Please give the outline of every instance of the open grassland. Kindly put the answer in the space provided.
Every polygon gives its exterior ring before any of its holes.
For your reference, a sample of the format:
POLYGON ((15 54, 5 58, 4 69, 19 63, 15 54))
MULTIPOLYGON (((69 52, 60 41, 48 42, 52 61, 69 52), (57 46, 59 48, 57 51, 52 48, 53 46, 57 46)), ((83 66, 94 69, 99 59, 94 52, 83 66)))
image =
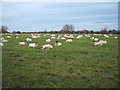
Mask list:
MULTIPOLYGON (((109 43, 102 45, 104 46, 96 46, 96 47, 92 45, 94 43, 89 38, 85 37, 84 37, 80 39, 74 39, 72 43, 66 43, 65 40, 58 40, 62 43, 61 47, 54 46, 56 39, 51 39, 53 40, 47 44, 49 44, 53 45, 53 49, 47 50, 41 50, 41 46, 48 43, 44 41, 51 36, 47 35, 49 36, 44 37, 42 34, 40 38, 33 39, 32 43, 33 42, 38 42, 38 46, 34 48, 31 48, 27 46, 29 45, 24 46, 20 46, 17 44, 21 41, 23 41, 28 37, 32 38, 31 37, 31 35, 27 34, 20 34, 18 39, 14 37, 16 35, 12 35, 12 38, 8 39, 9 41, 8 43, 4 43, 4 45, 2 49, 2 59, 3 73, 2 71, 3 79, 3 88, 113 88, 118 87, 118 39, 113 38, 118 35, 112 35, 111 37, 107 38, 103 37, 103 35, 101 36, 95 36, 103 40, 105 40, 109 43)), ((6 38, 6 35, 3 35, 4 38, 6 38)), ((75 37, 78 36, 76 33, 75 37)))

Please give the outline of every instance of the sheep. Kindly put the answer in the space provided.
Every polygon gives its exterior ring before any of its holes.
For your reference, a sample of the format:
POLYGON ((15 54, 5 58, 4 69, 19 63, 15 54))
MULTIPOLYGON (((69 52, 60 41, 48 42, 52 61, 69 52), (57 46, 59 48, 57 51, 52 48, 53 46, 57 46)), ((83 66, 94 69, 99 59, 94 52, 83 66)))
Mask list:
POLYGON ((6 36, 7 38, 11 38, 11 36, 6 36))
POLYGON ((99 42, 104 44, 108 42, 106 41, 100 40, 99 42))
POLYGON ((20 38, 17 36, 15 36, 15 38, 20 38))
POLYGON ((107 43, 107 41, 100 40, 99 42, 94 42, 94 46, 102 46, 102 45, 107 43))
POLYGON ((55 39, 55 37, 53 36, 51 36, 51 39, 55 39))
POLYGON ((32 34, 32 38, 37 38, 37 36, 33 35, 32 34))
POLYGON ((46 42, 50 42, 51 40, 47 38, 46 42))
POLYGON ((37 35, 37 37, 40 37, 40 35, 37 35))
POLYGON ((90 37, 90 39, 95 39, 95 37, 90 37))
POLYGON ((34 47, 38 46, 38 44, 36 43, 31 43, 30 42, 29 47, 35 48, 34 47))
POLYGON ((4 44, 0 42, 0 47, 3 46, 4 46, 4 44))
POLYGON ((44 45, 41 47, 41 49, 46 50, 52 49, 54 47, 52 45, 48 44, 44 45))
POLYGON ((91 36, 85 34, 84 36, 89 37, 91 36))
POLYGON ((28 38, 24 41, 32 41, 32 39, 28 38))
POLYGON ((109 36, 105 34, 102 36, 109 38, 109 36))
POLYGON ((51 37, 55 37, 55 34, 52 34, 51 37))
POLYGON ((0 38, 0 40, 6 40, 4 38, 0 38))
POLYGON ((113 37, 116 39, 117 39, 117 37, 113 37))
POLYGON ((3 40, 0 42, 5 42, 5 43, 9 41, 7 40, 3 40))
POLYGON ((66 35, 65 33, 64 37, 69 38, 76 38, 72 35, 68 35, 70 34, 66 35))
POLYGON ((23 46, 26 45, 26 42, 19 42, 19 45, 23 46))
POLYGON ((65 39, 67 38, 61 37, 61 39, 65 39))
POLYGON ((73 40, 71 39, 67 39, 66 42, 73 42, 73 40))
POLYGON ((62 36, 60 35, 58 35, 57 38, 58 39, 62 38, 62 36))
POLYGON ((55 46, 61 46, 63 44, 58 41, 56 41, 55 44, 55 46))
POLYGON ((77 38, 82 38, 83 36, 84 35, 80 35, 75 38, 79 39, 77 38))
POLYGON ((99 42, 94 42, 94 44, 92 45, 97 46, 102 46, 104 44, 99 42))
POLYGON ((94 38, 93 41, 95 42, 96 41, 100 41, 100 39, 96 38, 94 38))

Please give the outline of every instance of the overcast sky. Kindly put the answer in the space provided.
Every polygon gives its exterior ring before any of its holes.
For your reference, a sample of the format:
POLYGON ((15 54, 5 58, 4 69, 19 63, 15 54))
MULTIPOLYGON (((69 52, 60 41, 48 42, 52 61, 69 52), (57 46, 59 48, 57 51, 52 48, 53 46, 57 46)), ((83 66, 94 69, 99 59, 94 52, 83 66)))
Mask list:
POLYGON ((81 30, 85 29, 97 31, 95 30, 101 30, 101 28, 106 27, 109 29, 117 29, 118 25, 117 21, 118 17, 118 3, 116 2, 4 2, 3 5, 3 11, 2 13, 3 17, 2 22, 3 20, 3 25, 7 25, 9 29, 8 31, 13 32, 11 31, 18 30, 19 30, 23 32, 26 31, 45 31, 43 30, 52 31, 61 30, 62 27, 66 24, 73 24, 75 28, 75 30, 81 30))

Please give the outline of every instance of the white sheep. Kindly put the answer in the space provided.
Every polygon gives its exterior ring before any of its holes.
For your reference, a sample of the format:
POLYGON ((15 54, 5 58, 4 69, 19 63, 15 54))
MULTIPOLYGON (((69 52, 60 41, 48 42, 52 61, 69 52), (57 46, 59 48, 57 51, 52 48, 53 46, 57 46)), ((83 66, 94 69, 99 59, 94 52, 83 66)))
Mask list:
POLYGON ((80 35, 75 38, 79 39, 77 38, 82 38, 83 36, 84 35, 80 35))
POLYGON ((55 37, 55 34, 52 34, 51 37, 55 37))
POLYGON ((29 47, 35 48, 34 47, 38 46, 39 45, 35 43, 31 43, 30 42, 29 47))
POLYGON ((102 36, 109 38, 109 36, 105 34, 102 36))
POLYGON ((15 36, 15 38, 20 38, 17 36, 15 36))
POLYGON ((113 37, 116 39, 117 39, 117 37, 113 37))
POLYGON ((7 36, 7 38, 11 38, 11 36, 7 36))
POLYGON ((47 39, 46 42, 51 42, 51 40, 49 39, 47 39))
POLYGON ((90 37, 90 39, 95 39, 95 37, 90 37))
POLYGON ((102 45, 107 43, 107 41, 100 40, 99 42, 94 42, 94 46, 102 46, 102 45))
POLYGON ((95 38, 94 37, 93 41, 99 41, 101 39, 95 38))
POLYGON ((98 42, 105 44, 108 42, 106 41, 101 40, 98 42))
POLYGON ((5 42, 5 43, 9 41, 7 40, 3 40, 0 42, 5 42))
POLYGON ((26 41, 32 41, 32 39, 28 38, 27 37, 26 41))
POLYGON ((73 40, 71 39, 67 39, 66 42, 73 42, 73 40))
POLYGON ((3 38, 4 37, 0 38, 0 40, 6 40, 3 38))
POLYGON ((67 39, 65 37, 61 37, 61 39, 67 39))
POLYGON ((26 42, 19 42, 19 45, 23 46, 26 45, 26 42))
POLYGON ((56 38, 52 36, 51 39, 55 39, 56 38))
POLYGON ((4 46, 4 44, 0 42, 0 47, 3 46, 4 46))
POLYGON ((62 36, 60 35, 58 35, 57 38, 58 39, 62 38, 62 36))
POLYGON ((37 36, 33 35, 32 34, 32 38, 37 38, 37 36))
POLYGON ((61 46, 63 44, 58 41, 56 41, 55 44, 55 46, 61 46))
POLYGON ((47 45, 43 45, 42 48, 44 50, 48 50, 53 48, 53 46, 49 44, 45 44, 47 45))
POLYGON ((94 42, 94 44, 92 45, 97 46, 102 46, 104 44, 99 42, 94 42))

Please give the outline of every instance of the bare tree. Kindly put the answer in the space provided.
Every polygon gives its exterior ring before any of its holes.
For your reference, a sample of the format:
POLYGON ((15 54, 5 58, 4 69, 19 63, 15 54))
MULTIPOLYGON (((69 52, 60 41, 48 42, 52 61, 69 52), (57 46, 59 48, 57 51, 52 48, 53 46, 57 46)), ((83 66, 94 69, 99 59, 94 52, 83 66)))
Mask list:
POLYGON ((65 33, 69 33, 74 31, 74 26, 70 24, 71 25, 68 24, 66 25, 62 28, 61 32, 65 33))
POLYGON ((8 33, 8 30, 7 32, 8 28, 6 25, 3 25, 1 28, 1 32, 4 33, 8 33))

